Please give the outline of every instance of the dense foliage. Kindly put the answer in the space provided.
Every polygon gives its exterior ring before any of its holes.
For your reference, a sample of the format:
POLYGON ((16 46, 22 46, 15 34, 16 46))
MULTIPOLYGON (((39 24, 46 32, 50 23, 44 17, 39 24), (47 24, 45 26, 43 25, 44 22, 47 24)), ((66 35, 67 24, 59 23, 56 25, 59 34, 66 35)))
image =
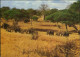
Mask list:
POLYGON ((32 16, 37 15, 37 16, 41 16, 41 15, 40 11, 32 9, 26 9, 28 10, 23 9, 19 9, 15 8, 10 9, 9 7, 4 7, 0 8, 0 14, 1 12, 0 17, 6 19, 7 20, 12 19, 19 20, 23 20, 32 18, 32 16))
POLYGON ((35 22, 36 20, 37 22, 38 18, 37 16, 33 16, 32 18, 35 22))
POLYGON ((45 13, 45 16, 47 16, 54 13, 58 11, 58 9, 49 9, 51 10, 47 10, 45 13))
POLYGON ((79 24, 80 22, 80 18, 79 20, 80 16, 80 6, 79 8, 80 1, 76 1, 78 2, 74 2, 73 5, 72 3, 69 9, 67 9, 56 11, 56 12, 51 14, 46 17, 46 20, 49 20, 53 22, 58 22, 65 23, 66 27, 67 30, 67 25, 72 25, 79 24))
POLYGON ((80 0, 78 0, 78 1, 73 3, 72 5, 71 3, 69 10, 73 11, 80 12, 80 0))

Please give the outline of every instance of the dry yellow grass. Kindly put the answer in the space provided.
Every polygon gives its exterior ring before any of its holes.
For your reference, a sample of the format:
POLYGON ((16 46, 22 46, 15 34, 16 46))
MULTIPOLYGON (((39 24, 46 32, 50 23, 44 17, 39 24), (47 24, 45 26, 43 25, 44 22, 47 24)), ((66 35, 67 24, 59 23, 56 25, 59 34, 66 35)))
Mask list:
MULTIPOLYGON (((46 51, 51 52, 53 49, 54 51, 55 46, 59 44, 64 44, 66 42, 67 38, 62 36, 55 36, 57 35, 51 36, 46 34, 46 32, 44 32, 38 31, 39 35, 39 36, 38 40, 31 40, 32 36, 31 34, 24 34, 12 32, 7 32, 6 30, 2 29, 1 30, 1 57, 29 57, 27 56, 32 57, 41 57, 38 53, 35 53, 36 49, 37 50, 41 52, 41 51, 44 52, 48 52, 46 51)), ((28 29, 32 27, 35 28, 36 28, 40 29, 38 28, 43 29, 48 29, 59 30, 57 31, 61 30, 65 31, 65 25, 60 23, 58 24, 62 26, 62 29, 57 28, 59 27, 49 26, 41 26, 44 25, 56 25, 56 23, 47 22, 41 21, 43 22, 37 22, 33 21, 33 26, 31 26, 30 22, 28 23, 19 22, 19 26, 23 29, 28 29)), ((74 40, 79 39, 79 37, 78 33, 72 33, 74 34, 70 34, 70 37, 69 35, 68 40, 74 40)), ((68 27, 69 32, 70 31, 75 29, 71 27, 68 27)), ((80 29, 78 25, 77 24, 78 29, 80 29)), ((12 22, 9 22, 10 25, 12 22)), ((47 57, 45 56, 44 56, 43 57, 47 57)))

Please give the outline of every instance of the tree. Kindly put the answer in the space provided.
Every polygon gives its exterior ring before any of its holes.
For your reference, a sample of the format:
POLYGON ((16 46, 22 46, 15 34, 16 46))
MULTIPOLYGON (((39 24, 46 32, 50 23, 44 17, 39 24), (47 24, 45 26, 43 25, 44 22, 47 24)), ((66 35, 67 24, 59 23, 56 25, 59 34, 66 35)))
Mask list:
POLYGON ((47 10, 45 13, 45 16, 47 16, 54 13, 58 11, 58 9, 49 9, 51 10, 47 10))
POLYGON ((45 13, 48 9, 48 5, 46 4, 41 4, 40 9, 44 17, 44 21, 45 19, 45 13))
POLYGON ((19 10, 21 9, 13 9, 5 11, 3 15, 5 19, 16 19, 14 20, 18 21, 22 19, 29 18, 29 13, 25 10, 21 10, 23 9, 19 10))
POLYGON ((61 11, 54 13, 55 18, 54 16, 54 20, 58 22, 59 21, 63 23, 65 23, 66 29, 66 31, 68 31, 67 26, 69 23, 69 21, 68 21, 70 18, 71 14, 66 10, 62 11, 61 11))
MULTIPOLYGON (((72 5, 71 3, 69 10, 78 14, 77 16, 79 17, 77 18, 76 17, 75 22, 76 20, 77 19, 76 25, 77 24, 80 24, 80 0, 78 0, 78 1, 73 3, 72 5)), ((74 13, 73 12, 73 14, 74 14, 74 13)))
MULTIPOLYGON (((49 19, 54 22, 59 22, 64 23, 66 27, 66 31, 68 31, 67 26, 68 25, 73 25, 74 23, 74 25, 80 22, 80 20, 78 18, 78 14, 74 12, 72 12, 68 10, 64 9, 66 10, 59 11, 52 14, 47 17, 46 19, 49 20, 49 19)), ((73 27, 77 29, 75 30, 79 30, 75 27, 73 27)))
POLYGON ((5 14, 3 15, 5 19, 13 19, 13 18, 17 21, 19 18, 21 13, 19 11, 15 10, 9 10, 3 13, 5 14))
POLYGON ((0 19, 2 16, 1 11, 1 7, 0 10, 0 19))
POLYGON ((79 1, 75 2, 72 4, 71 5, 69 9, 61 10, 58 11, 54 13, 47 16, 46 19, 47 20, 49 20, 53 22, 55 21, 56 22, 60 22, 65 23, 67 32, 68 30, 67 29, 67 25, 72 26, 78 31, 77 26, 76 28, 75 24, 80 24, 80 18, 79 20, 80 16, 80 1, 78 0, 79 1))
POLYGON ((36 10, 36 14, 37 16, 41 16, 42 15, 40 11, 38 10, 36 10))
POLYGON ((1 14, 3 18, 4 14, 3 16, 4 12, 10 10, 10 8, 8 7, 2 7, 1 10, 1 14))
POLYGON ((69 10, 74 11, 80 13, 80 1, 78 0, 78 1, 73 3, 72 5, 71 3, 69 10))
POLYGON ((32 18, 32 16, 36 14, 36 10, 35 10, 31 8, 29 9, 27 9, 27 11, 30 15, 30 18, 32 18))
POLYGON ((1 10, 2 12, 6 11, 11 9, 8 7, 2 7, 1 10))
POLYGON ((30 20, 30 15, 27 11, 27 10, 22 9, 20 10, 21 14, 20 18, 21 18, 25 20, 26 19, 30 20))
POLYGON ((32 16, 36 14, 36 11, 33 9, 31 8, 26 11, 29 13, 31 21, 31 27, 32 25, 32 16))
POLYGON ((45 17, 45 21, 50 20, 52 22, 54 22, 54 14, 51 14, 45 17))
POLYGON ((35 22, 36 20, 37 22, 38 18, 37 16, 33 16, 32 18, 35 22))

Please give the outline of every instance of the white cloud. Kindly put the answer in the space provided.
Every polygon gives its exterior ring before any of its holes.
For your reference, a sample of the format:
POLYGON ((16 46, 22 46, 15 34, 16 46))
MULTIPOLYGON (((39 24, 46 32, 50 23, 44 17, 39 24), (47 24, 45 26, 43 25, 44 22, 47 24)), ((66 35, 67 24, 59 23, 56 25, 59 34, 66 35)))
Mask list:
POLYGON ((43 3, 48 4, 49 7, 52 8, 64 9, 65 8, 72 3, 76 1, 77 0, 47 0, 49 1, 42 0, 44 1, 39 0, 31 1, 26 0, 22 1, 1 1, 1 7, 6 6, 8 6, 12 8, 14 7, 19 8, 29 9, 28 8, 38 9, 41 4, 43 3))

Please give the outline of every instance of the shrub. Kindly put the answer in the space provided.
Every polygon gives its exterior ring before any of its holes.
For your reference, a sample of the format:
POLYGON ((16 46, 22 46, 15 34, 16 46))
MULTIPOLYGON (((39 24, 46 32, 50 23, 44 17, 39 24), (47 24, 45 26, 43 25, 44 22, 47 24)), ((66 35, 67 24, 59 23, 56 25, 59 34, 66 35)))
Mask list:
MULTIPOLYGON (((57 55, 61 54, 64 55, 65 57, 76 57, 78 55, 78 52, 77 51, 79 49, 74 41, 68 41, 64 44, 63 45, 59 45, 57 46, 57 50, 58 50, 57 55), (58 53, 60 53, 58 54, 58 53)), ((54 49, 54 52, 56 50, 56 48, 54 49)), ((56 53, 56 52, 55 52, 56 53)), ((56 55, 56 54, 55 54, 56 55)), ((62 57, 62 56, 61 57, 62 57)))
POLYGON ((4 23, 1 27, 5 29, 6 29, 10 26, 6 23, 4 23))
POLYGON ((32 18, 35 22, 36 20, 37 22, 38 18, 37 16, 33 16, 32 18))
POLYGON ((54 14, 51 14, 45 17, 45 21, 50 20, 52 22, 54 22, 54 14))
POLYGON ((30 20, 29 19, 25 19, 24 22, 25 23, 30 22, 30 20))

